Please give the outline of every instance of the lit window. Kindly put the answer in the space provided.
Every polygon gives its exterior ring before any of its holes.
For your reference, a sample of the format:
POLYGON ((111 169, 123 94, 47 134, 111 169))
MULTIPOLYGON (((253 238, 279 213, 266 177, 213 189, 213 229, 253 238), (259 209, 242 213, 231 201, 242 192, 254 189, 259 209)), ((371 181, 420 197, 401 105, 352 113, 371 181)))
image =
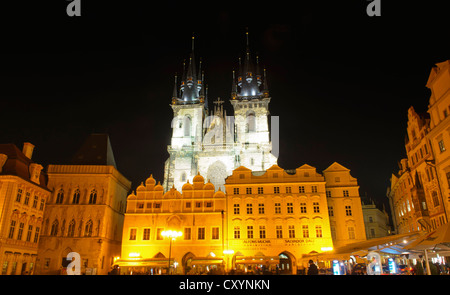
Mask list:
POLYGON ((137 230, 136 228, 131 228, 130 231, 129 240, 136 240, 136 236, 137 230))
POLYGON ((345 206, 346 214, 346 216, 352 216, 352 211, 351 206, 345 206))
POLYGON ((150 228, 144 228, 143 231, 143 238, 141 239, 146 240, 150 240, 150 228))
POLYGON ((442 141, 441 139, 438 143, 440 151, 440 152, 444 152, 446 149, 444 143, 443 139, 442 141))
POLYGON ((219 238, 219 227, 213 227, 212 230, 212 239, 214 240, 218 240, 219 238))
POLYGON ((240 214, 240 205, 238 204, 234 204, 233 208, 234 210, 234 214, 236 215, 240 214))

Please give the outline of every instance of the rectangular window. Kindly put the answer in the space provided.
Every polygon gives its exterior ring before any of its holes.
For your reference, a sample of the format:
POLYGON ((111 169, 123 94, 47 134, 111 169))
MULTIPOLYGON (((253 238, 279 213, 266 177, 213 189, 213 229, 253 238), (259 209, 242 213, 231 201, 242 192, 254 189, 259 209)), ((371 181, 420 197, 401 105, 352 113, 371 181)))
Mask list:
POLYGON ((161 203, 155 203, 154 206, 155 209, 161 209, 161 203))
POLYGON ((233 208, 234 210, 234 214, 236 215, 240 214, 240 205, 238 204, 234 204, 233 208))
POLYGON ((240 239, 240 228, 239 226, 235 226, 234 229, 234 238, 236 239, 240 239))
POLYGON ((275 203, 275 214, 281 214, 281 203, 275 203))
POLYGON ((191 207, 191 202, 186 202, 185 204, 185 208, 188 209, 192 208, 191 207))
POLYGON ((252 188, 247 187, 246 190, 246 194, 252 194, 252 188))
POLYGON ((280 190, 280 188, 278 187, 274 187, 274 194, 279 194, 280 190))
POLYGON ((352 216, 352 211, 351 206, 345 206, 346 214, 346 216, 352 216))
POLYGON ((320 225, 316 225, 315 230, 316 228, 316 238, 322 238, 322 227, 320 225))
POLYGON ((309 232, 308 225, 302 225, 303 238, 309 238, 309 232))
POLYGON ((293 214, 293 203, 287 203, 287 213, 289 214, 293 214))
POLYGON ((253 226, 247 226, 247 238, 249 239, 253 239, 253 226))
POLYGON ((17 240, 22 240, 22 238, 24 227, 24 223, 20 223, 19 226, 17 238, 17 240))
POLYGON ((30 225, 28 227, 27 237, 26 235, 26 241, 29 242, 31 241, 32 231, 33 227, 34 226, 30 225))
POLYGON ((317 186, 312 186, 311 189, 312 189, 312 193, 317 193, 317 186))
POLYGON ((263 194, 264 193, 263 188, 264 187, 258 187, 258 194, 263 194))
POLYGON ((201 208, 202 206, 202 202, 195 202, 195 208, 201 208))
POLYGON ((444 152, 446 150, 443 139, 438 142, 438 143, 440 151, 440 152, 444 152))
POLYGON ((45 200, 43 199, 41 199, 39 210, 42 211, 43 211, 45 203, 45 200))
POLYGON ((129 240, 136 240, 136 236, 137 230, 136 228, 131 228, 129 234, 130 232, 129 236, 129 240))
POLYGON ((144 203, 137 203, 137 208, 139 209, 143 209, 144 207, 144 203))
POLYGON ((163 240, 162 231, 163 233, 163 228, 157 228, 156 236, 156 240, 163 240))
POLYGON ((305 187, 303 186, 299 186, 299 193, 305 193, 305 187))
POLYGON ((330 217, 333 217, 334 215, 333 207, 332 206, 328 206, 328 212, 330 217))
POLYGON ((314 213, 320 213, 320 209, 319 204, 318 202, 313 202, 313 207, 314 213))
POLYGON ((191 228, 189 227, 185 228, 184 229, 184 236, 183 234, 184 240, 191 240, 191 228))
POLYGON ((349 191, 347 190, 343 190, 343 196, 345 197, 349 197, 349 191))
POLYGON ((205 228, 203 227, 199 227, 198 230, 198 240, 205 240, 205 228))
POLYGON ((28 192, 25 194, 24 205, 28 205, 30 197, 30 193, 28 192))
POLYGON ((331 191, 326 191, 326 197, 331 197, 331 191))
POLYGON ((23 192, 22 189, 18 189, 18 192, 16 196, 16 202, 20 202, 21 201, 21 197, 23 192))
POLYGON ((355 239, 355 232, 354 227, 348 227, 348 233, 349 239, 355 239))
POLYGON ((233 188, 233 191, 234 195, 238 195, 239 193, 239 188, 233 188))
POLYGON ((149 201, 146 205, 147 209, 151 209, 152 207, 152 203, 150 202, 149 201))
POLYGON ((286 193, 291 193, 291 187, 286 187, 286 193))
POLYGON ((295 229, 294 225, 290 225, 289 224, 288 229, 289 238, 295 238, 295 229))
POLYGON ((278 239, 279 239, 283 238, 282 230, 282 226, 281 225, 277 225, 276 228, 276 235, 278 239))
POLYGON ((146 240, 150 240, 150 228, 144 228, 143 231, 143 238, 141 239, 146 240))
POLYGON ((253 207, 252 209, 252 204, 248 203, 246 204, 247 214, 253 214, 253 209, 252 211, 253 207))
POLYGON ((10 226, 10 228, 8 238, 11 239, 14 237, 14 234, 16 222, 15 220, 12 220, 10 226))
POLYGON ((213 227, 212 230, 212 239, 214 240, 218 240, 219 238, 219 227, 213 227))
POLYGON ((307 208, 306 203, 300 203, 300 207, 301 211, 300 212, 305 214, 306 212, 307 214, 307 208))
POLYGON ((39 237, 40 228, 38 227, 36 227, 35 232, 34 238, 33 242, 36 243, 38 243, 39 237))
POLYGON ((32 208, 37 208, 38 200, 38 196, 34 196, 33 205, 32 203, 32 208))
POLYGON ((266 231, 265 226, 259 226, 259 231, 260 237, 261 239, 265 239, 266 237, 266 231))
POLYGON ((212 208, 212 201, 209 201, 205 203, 205 206, 208 208, 212 208))
POLYGON ((259 203, 258 206, 258 213, 261 214, 265 214, 265 210, 264 203, 259 203))

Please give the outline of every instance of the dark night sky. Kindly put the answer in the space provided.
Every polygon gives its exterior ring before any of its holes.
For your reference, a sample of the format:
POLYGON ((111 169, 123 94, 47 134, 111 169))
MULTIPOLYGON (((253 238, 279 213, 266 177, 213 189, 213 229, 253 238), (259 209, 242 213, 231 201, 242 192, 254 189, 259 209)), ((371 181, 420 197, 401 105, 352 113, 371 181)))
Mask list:
MULTIPOLYGON (((36 145, 33 159, 45 165, 67 162, 91 132, 109 132, 119 171, 132 181, 134 188, 152 173, 159 180, 163 181, 163 165, 168 156, 166 148, 170 141, 172 112, 170 106, 174 73, 181 73, 183 59, 188 58, 192 31, 196 37, 195 45, 196 59, 202 56, 210 102, 219 96, 227 101, 230 97, 232 71, 245 48, 245 27, 249 28, 251 53, 258 52, 261 62, 267 67, 269 87, 272 100, 270 106, 271 115, 280 117, 280 146, 279 165, 283 168, 295 168, 307 163, 322 171, 335 161, 349 168, 360 184, 360 194, 386 202, 385 194, 391 173, 397 170, 397 163, 404 155, 404 141, 408 108, 413 105, 418 112, 426 112, 430 92, 425 86, 431 67, 450 58, 448 36, 448 19, 443 5, 421 1, 418 5, 403 1, 395 5, 382 0, 382 17, 368 17, 366 13, 367 0, 340 1, 241 2, 164 2, 155 6, 154 1, 132 2, 90 1, 82 0, 82 16, 70 18, 66 14, 67 0, 48 1, 18 1, 12 6, 2 6, 0 76, 0 143, 15 143, 20 149, 25 140, 36 145)), ((226 106, 231 114, 231 105, 227 102, 226 106)))

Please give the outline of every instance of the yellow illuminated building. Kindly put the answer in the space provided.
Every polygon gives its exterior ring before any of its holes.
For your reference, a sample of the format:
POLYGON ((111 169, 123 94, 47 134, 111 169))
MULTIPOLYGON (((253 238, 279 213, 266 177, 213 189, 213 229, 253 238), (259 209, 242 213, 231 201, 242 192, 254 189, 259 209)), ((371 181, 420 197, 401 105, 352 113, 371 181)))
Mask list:
POLYGON ((82 274, 94 274, 107 275, 115 257, 120 256, 125 207, 127 194, 130 189, 131 183, 117 170, 109 139, 106 134, 91 134, 76 154, 69 165, 49 165, 47 171, 49 179, 48 186, 53 192, 47 201, 39 248, 37 266, 37 274, 65 274, 65 268, 68 264, 67 256, 71 251, 80 254, 80 270, 82 274))
POLYGON ((350 176, 349 170, 337 163, 333 163, 322 175, 316 172, 316 168, 305 165, 293 170, 285 170, 275 165, 265 171, 256 172, 242 166, 234 170, 225 182, 226 194, 219 189, 216 193, 214 186, 200 175, 195 176, 192 185, 188 182, 183 185, 181 193, 173 187, 167 193, 151 176, 132 193, 128 196, 122 244, 122 255, 114 262, 121 267, 121 274, 159 274, 166 273, 170 262, 170 272, 184 274, 193 273, 233 271, 237 273, 283 273, 294 274, 304 266, 301 257, 306 254, 325 252, 349 243, 359 242, 366 239, 363 217, 356 179, 350 176), (163 233, 168 230, 181 233, 174 239, 164 237, 163 233))
POLYGON ((24 143, 23 151, 21 151, 13 144, 0 144, 0 257, 1 275, 10 275, 31 274, 35 273, 39 239, 42 228, 43 217, 46 201, 49 197, 51 193, 47 186, 47 179, 42 166, 36 163, 31 160, 34 148, 31 143, 24 143))
POLYGON ((394 227, 398 234, 421 230, 430 231, 448 222, 449 215, 450 181, 450 165, 448 148, 450 144, 449 128, 450 124, 450 60, 436 64, 432 69, 426 85, 431 91, 428 108, 428 114, 418 114, 413 107, 409 107, 407 130, 405 145, 407 157, 401 160, 399 172, 391 176, 391 185, 387 193, 390 203, 394 227))
POLYGON ((225 193, 219 190, 215 192, 214 184, 205 181, 202 176, 198 175, 193 178, 192 184, 188 182, 183 185, 181 193, 173 187, 165 193, 162 185, 151 176, 136 189, 136 193, 130 194, 127 199, 127 208, 123 230, 122 255, 116 262, 121 268, 121 274, 161 274, 166 273, 170 261, 172 274, 200 273, 212 270, 222 273, 224 266, 223 256, 224 246, 224 231, 226 203, 225 193), (164 237, 163 232, 170 230, 178 232, 182 234, 173 241, 168 237, 164 237))

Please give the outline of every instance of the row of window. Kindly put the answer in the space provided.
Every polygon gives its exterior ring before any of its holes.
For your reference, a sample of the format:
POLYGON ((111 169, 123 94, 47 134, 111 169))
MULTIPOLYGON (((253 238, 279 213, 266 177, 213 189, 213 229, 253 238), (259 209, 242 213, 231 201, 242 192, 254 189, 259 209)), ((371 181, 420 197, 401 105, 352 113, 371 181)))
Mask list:
MULTIPOLYGON (((192 227, 185 227, 181 239, 186 240, 191 240, 195 237, 193 237, 192 227)), ((196 233, 196 240, 206 240, 206 227, 198 227, 196 233)), ((143 228, 141 235, 141 240, 151 240, 151 228, 143 228)), ((219 227, 211 227, 211 240, 219 240, 220 236, 220 232, 219 227)), ((137 228, 130 228, 129 233, 129 241, 133 241, 137 240, 138 234, 137 228)), ((157 240, 163 240, 164 238, 162 234, 165 228, 157 228, 154 239, 157 240)))
MULTIPOLYGON (((20 188, 19 187, 16 197, 16 202, 21 203, 22 203, 23 200, 23 205, 29 206, 30 204, 30 200, 31 194, 30 192, 26 192, 24 196, 23 192, 24 191, 20 188)), ((40 199, 40 203, 39 201, 39 197, 35 195, 32 202, 32 208, 36 208, 37 209, 39 202, 39 209, 41 212, 44 208, 45 203, 45 199, 43 198, 40 199)))
MULTIPOLYGON (((264 187, 256 187, 258 188, 255 192, 252 187, 247 187, 245 190, 245 194, 252 194, 257 191, 257 195, 258 194, 264 194, 264 187)), ((273 193, 275 194, 279 194, 280 192, 280 187, 278 186, 274 186, 273 189, 273 193)), ((233 194, 235 195, 239 195, 240 193, 240 189, 239 187, 235 187, 234 189, 233 187, 233 194)), ((292 193, 292 187, 286 185, 285 189, 285 193, 292 193)), ((305 193, 305 186, 299 186, 298 189, 298 193, 305 193)), ((311 186, 311 193, 317 193, 318 191, 318 187, 316 186, 311 186)))
MULTIPOLYGON (((245 187, 245 194, 254 194, 252 193, 256 191, 251 187, 247 187, 246 189, 245 187)), ((273 193, 275 194, 279 194, 280 192, 280 187, 278 186, 274 186, 273 189, 273 193)), ((305 186, 299 186, 298 189, 298 193, 306 193, 305 186)), ((235 195, 239 195, 241 191, 240 192, 240 188, 235 187, 234 189, 233 187, 233 194, 235 195)), ((264 187, 257 187, 257 194, 264 194, 264 187)), ((311 190, 310 193, 317 193, 318 191, 317 186, 311 186, 311 190)), ((292 187, 287 186, 286 188, 285 186, 285 193, 292 193, 292 187)), ((343 190, 343 196, 345 197, 349 197, 349 191, 347 190, 343 190)), ((328 197, 332 197, 332 195, 331 191, 326 191, 326 196, 328 197)))
MULTIPOLYGON (((194 208, 212 208, 213 206, 213 201, 197 201, 193 202, 187 201, 189 202, 185 202, 185 208, 187 209, 191 209, 194 204, 194 208)), ((144 206, 144 202, 138 202, 137 204, 137 208, 140 209, 144 209, 144 207, 146 207, 146 209, 153 209, 151 208, 157 209, 161 209, 163 203, 159 202, 148 202, 147 201, 146 206, 144 206)))
MULTIPOLYGON (((80 190, 78 189, 76 189, 72 196, 71 203, 74 204, 79 204, 80 202, 80 190)), ((90 193, 89 196, 88 204, 96 204, 97 198, 97 192, 94 188, 90 193)), ((64 191, 61 189, 60 189, 57 195, 55 204, 63 204, 64 202, 64 191)))
POLYGON ((9 239, 24 240, 27 242, 31 242, 32 237, 33 239, 33 243, 37 243, 39 239, 39 237, 40 227, 33 227, 33 225, 28 225, 27 232, 26 230, 26 235, 24 235, 25 227, 25 223, 21 222, 17 222, 16 220, 11 220, 8 236, 9 239), (33 230, 34 232, 34 237, 33 234, 33 230))
MULTIPOLYGON (((262 239, 267 238, 266 233, 266 229, 265 225, 260 225, 257 231, 258 237, 255 233, 256 230, 253 225, 246 226, 246 238, 249 239, 259 238, 262 239)), ((288 233, 286 238, 283 234, 283 225, 276 225, 276 239, 289 238, 300 238, 296 234, 295 225, 288 225, 288 233)), ((301 237, 306 238, 310 238, 310 231, 308 225, 301 225, 301 237)), ((315 238, 323 238, 322 226, 317 224, 315 227, 315 238)), ((241 239, 241 226, 234 226, 234 239, 241 239)))
MULTIPOLYGON (((294 206, 292 202, 288 202, 287 204, 286 202, 286 210, 287 214, 294 214, 294 206)), ((234 204, 233 207, 233 214, 238 216, 241 212, 240 208, 241 210, 240 204, 234 204)), ((277 214, 281 214, 282 212, 281 207, 281 203, 275 203, 274 206, 274 213, 277 214)), ((263 203, 259 203, 258 206, 258 214, 265 214, 266 210, 265 209, 265 204, 263 203)), ((247 203, 246 206, 246 214, 253 214, 253 204, 251 203, 247 203)), ((320 213, 320 209, 319 202, 313 202, 313 212, 316 213, 320 213)), ((305 203, 300 203, 300 213, 307 213, 307 204, 305 203)))
MULTIPOLYGON (((49 235, 52 236, 81 237, 92 237, 94 233, 93 232, 93 224, 94 224, 92 220, 88 220, 84 226, 82 220, 78 226, 73 218, 68 225, 66 234, 65 230, 66 228, 65 223, 67 222, 63 219, 61 226, 58 220, 56 220, 52 223, 49 235), (84 232, 82 231, 84 228, 84 232)), ((99 235, 100 223, 99 219, 96 235, 97 236, 99 235)), ((47 232, 48 221, 47 219, 45 228, 44 232, 47 232)))

